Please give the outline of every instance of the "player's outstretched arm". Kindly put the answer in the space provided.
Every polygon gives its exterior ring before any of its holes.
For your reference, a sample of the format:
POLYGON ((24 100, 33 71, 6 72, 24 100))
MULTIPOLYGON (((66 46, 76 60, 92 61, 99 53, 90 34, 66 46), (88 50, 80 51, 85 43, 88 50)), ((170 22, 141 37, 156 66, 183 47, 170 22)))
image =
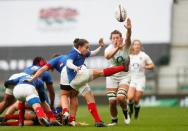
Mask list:
POLYGON ((131 32, 132 28, 130 17, 129 19, 128 17, 127 21, 126 21, 124 26, 127 30, 125 41, 125 44, 127 48, 129 48, 131 44, 131 34, 132 30, 131 32))
POLYGON ((39 77, 40 77, 41 74, 46 71, 49 70, 49 66, 46 65, 44 66, 37 71, 33 76, 31 80, 28 80, 31 82, 39 77))
POLYGON ((101 49, 101 48, 105 46, 103 39, 104 38, 100 38, 98 44, 99 42, 99 47, 96 49, 92 51, 91 52, 90 56, 94 56, 98 54, 101 49))
POLYGON ((77 66, 73 64, 73 60, 72 59, 68 59, 66 65, 68 68, 72 69, 77 72, 80 70, 80 67, 77 66))

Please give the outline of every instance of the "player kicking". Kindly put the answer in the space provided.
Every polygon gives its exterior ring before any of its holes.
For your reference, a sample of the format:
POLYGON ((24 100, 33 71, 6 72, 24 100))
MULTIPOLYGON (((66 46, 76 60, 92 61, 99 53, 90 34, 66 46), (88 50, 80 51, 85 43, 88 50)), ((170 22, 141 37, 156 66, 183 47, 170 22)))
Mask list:
MULTIPOLYGON (((86 91, 88 86, 88 82, 89 82, 99 77, 102 77, 109 76, 116 73, 121 71, 125 71, 128 67, 127 63, 124 65, 117 66, 103 69, 102 70, 98 69, 89 69, 85 66, 83 65, 85 60, 85 58, 90 56, 89 45, 88 41, 84 39, 75 39, 74 44, 74 48, 71 52, 71 53, 67 55, 67 61, 65 69, 64 67, 61 73, 61 85, 69 85, 66 90, 70 89, 71 88, 77 91, 82 88, 83 88, 84 86, 86 91)), ((94 98, 92 94, 87 94, 89 99, 86 99, 88 106, 88 108, 90 112, 95 120, 96 124, 96 126, 100 127, 101 126, 105 126, 100 117, 97 110, 96 105, 94 101, 94 98)))
MULTIPOLYGON (((63 57, 67 59, 65 59, 64 64, 66 64, 66 67, 64 67, 61 73, 61 85, 63 85, 62 95, 63 94, 65 94, 71 90, 73 90, 73 89, 77 91, 81 88, 85 86, 87 87, 87 83, 90 81, 99 77, 106 76, 108 76, 124 70, 127 69, 128 66, 121 65, 121 66, 112 67, 101 70, 93 69, 88 69, 84 66, 83 65, 86 57, 88 57, 92 54, 91 53, 89 50, 89 44, 87 40, 83 39, 75 39, 74 44, 74 48, 68 54, 63 57)), ((94 118, 96 122, 96 126, 104 126, 104 125, 101 120, 101 119, 98 114, 97 107, 96 109, 96 104, 92 102, 88 104, 88 108, 94 118)), ((90 93, 90 95, 87 97, 92 98, 93 98, 90 93)), ((35 75, 31 81, 37 77, 35 75)), ((64 110, 64 114, 65 113, 69 111, 64 110)), ((39 76, 41 74, 35 73, 39 76)), ((43 68, 42 69, 41 67, 41 73, 43 68)), ((61 101, 64 102, 65 104, 65 101, 61 101)), ((65 109, 64 106, 63 109, 65 109)))
MULTIPOLYGON (((73 124, 75 120, 75 117, 77 109, 77 104, 78 106, 77 99, 77 91, 72 90, 72 88, 68 88, 71 90, 67 91, 66 92, 67 88, 66 87, 68 86, 66 85, 61 85, 61 91, 62 89, 61 97, 62 105, 64 114, 67 114, 69 112, 68 107, 69 103, 68 102, 68 97, 70 97, 70 105, 71 108, 70 113, 71 113, 69 117, 69 123, 71 123, 71 125, 76 125, 74 124, 73 124), (72 95, 72 94, 76 94, 74 95, 72 95)), ((37 77, 42 73, 47 70, 52 69, 50 68, 54 68, 59 72, 61 72, 62 68, 66 65, 66 60, 68 57, 72 52, 71 52, 67 55, 63 55, 55 58, 51 60, 43 67, 36 73, 35 77, 37 77)), ((92 99, 94 102, 93 97, 87 97, 88 96, 87 93, 91 94, 90 87, 86 86, 88 87, 83 87, 81 92, 82 95, 86 96, 86 99, 92 99), (86 88, 88 89, 85 89, 86 88)), ((102 44, 95 50, 87 53, 91 53, 90 57, 98 53, 103 45, 103 42, 101 38, 99 41, 99 44, 102 44)), ((69 83, 65 83, 68 84, 69 87, 69 83)), ((64 119, 66 118, 68 117, 64 117, 64 119)))
POLYGON ((140 41, 138 40, 134 40, 131 46, 130 55, 130 62, 131 80, 130 85, 128 93, 129 104, 130 112, 130 117, 133 113, 133 111, 135 111, 134 118, 137 119, 139 114, 140 106, 140 100, 144 92, 145 84, 145 79, 146 81, 145 74, 145 70, 150 70, 154 68, 155 66, 152 61, 150 57, 144 52, 142 50, 142 45, 140 41))

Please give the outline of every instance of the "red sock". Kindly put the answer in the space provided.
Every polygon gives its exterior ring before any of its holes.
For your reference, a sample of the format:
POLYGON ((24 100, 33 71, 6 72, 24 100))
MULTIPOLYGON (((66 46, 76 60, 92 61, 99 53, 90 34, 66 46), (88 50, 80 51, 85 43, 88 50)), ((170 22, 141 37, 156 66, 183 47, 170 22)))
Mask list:
POLYGON ((97 108, 95 103, 89 103, 88 105, 88 109, 89 111, 92 115, 96 122, 101 122, 101 119, 98 113, 97 108))
POLYGON ((35 112, 38 118, 46 117, 46 116, 42 108, 43 107, 37 107, 35 110, 35 112))
POLYGON ((68 112, 69 112, 68 108, 63 108, 63 113, 68 112))
POLYGON ((7 120, 14 119, 19 119, 19 114, 8 114, 6 115, 5 116, 6 121, 7 120))
POLYGON ((46 113, 47 116, 49 120, 56 120, 56 118, 54 114, 50 111, 46 113))
POLYGON ((117 73, 125 70, 125 66, 121 65, 122 66, 115 66, 103 69, 104 76, 110 76, 117 73))
POLYGON ((23 125, 24 124, 24 120, 25 108, 25 103, 23 102, 19 102, 18 107, 19 123, 19 125, 23 125))
POLYGON ((75 121, 76 120, 74 115, 70 115, 69 120, 69 122, 75 121))
POLYGON ((19 125, 19 121, 15 121, 17 122, 4 122, 0 123, 3 125, 10 126, 18 126, 19 125))

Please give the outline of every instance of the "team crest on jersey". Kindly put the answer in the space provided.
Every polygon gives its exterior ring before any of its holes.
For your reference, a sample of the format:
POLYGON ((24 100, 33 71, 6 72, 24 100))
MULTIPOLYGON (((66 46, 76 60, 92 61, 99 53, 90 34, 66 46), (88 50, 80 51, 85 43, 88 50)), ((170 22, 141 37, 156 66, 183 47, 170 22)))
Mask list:
POLYGON ((118 64, 122 64, 125 60, 122 56, 118 56, 116 59, 116 63, 118 64))
POLYGON ((139 64, 137 63, 133 63, 132 65, 134 69, 135 69, 139 68, 139 64))

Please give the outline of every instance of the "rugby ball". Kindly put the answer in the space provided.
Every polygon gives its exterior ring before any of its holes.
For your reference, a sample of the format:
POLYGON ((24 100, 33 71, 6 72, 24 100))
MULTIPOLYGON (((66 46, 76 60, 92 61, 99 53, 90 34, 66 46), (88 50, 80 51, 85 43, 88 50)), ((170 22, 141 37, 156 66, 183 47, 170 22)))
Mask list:
POLYGON ((127 13, 124 7, 120 4, 115 12, 115 17, 118 22, 124 22, 126 20, 127 14, 127 13))

